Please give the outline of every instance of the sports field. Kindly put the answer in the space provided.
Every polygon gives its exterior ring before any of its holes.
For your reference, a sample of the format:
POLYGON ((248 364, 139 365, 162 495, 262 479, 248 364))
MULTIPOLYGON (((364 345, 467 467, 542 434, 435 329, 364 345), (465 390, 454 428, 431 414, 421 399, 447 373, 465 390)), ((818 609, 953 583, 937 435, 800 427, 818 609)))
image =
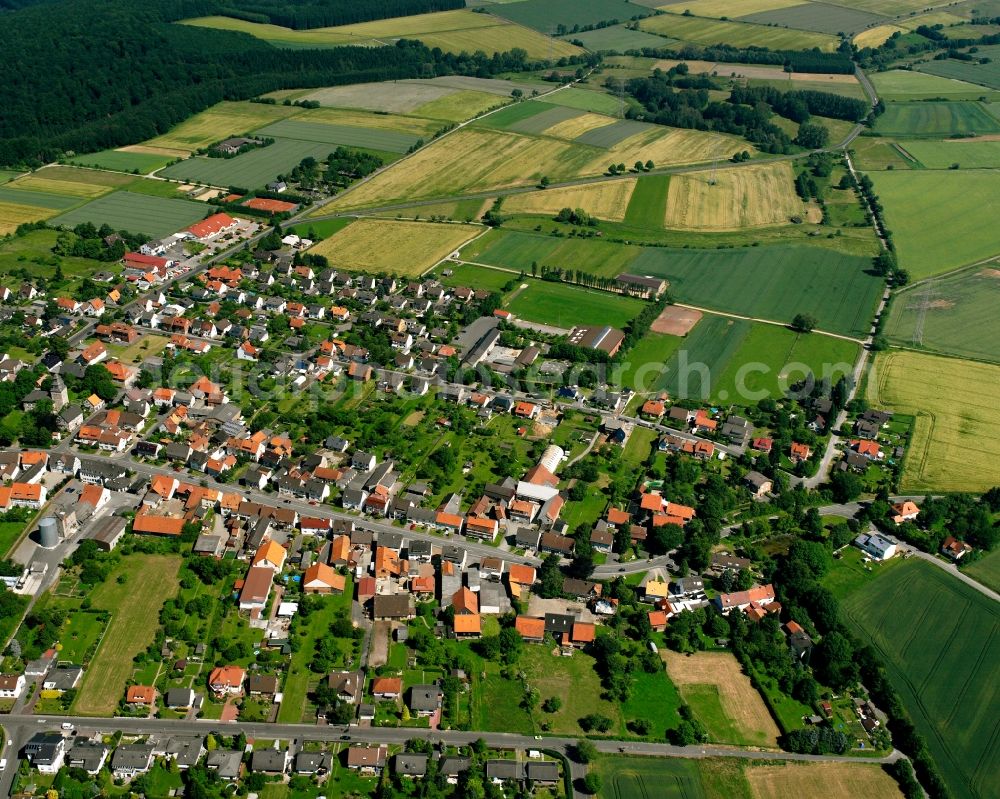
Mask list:
POLYGON ((156 629, 155 621, 165 600, 174 596, 178 587, 178 571, 182 560, 176 556, 134 554, 126 557, 104 582, 90 593, 89 598, 94 608, 111 612, 112 618, 94 658, 86 672, 73 707, 73 712, 83 715, 110 715, 123 697, 126 682, 132 674, 134 657, 145 649, 152 642, 156 629), (118 575, 125 575, 125 581, 119 584, 118 575))
POLYGON ((620 221, 624 220, 630 199, 637 182, 637 178, 611 180, 570 187, 549 189, 513 195, 504 201, 503 213, 548 214, 554 215, 564 208, 583 209, 589 214, 598 218, 613 221, 620 221))
POLYGON ((303 112, 300 107, 244 102, 226 102, 218 104, 182 122, 167 133, 145 142, 147 146, 177 150, 179 155, 202 148, 228 137, 242 135, 277 120, 303 112))
POLYGON ((864 797, 868 799, 902 799, 902 794, 895 780, 878 765, 859 763, 792 763, 777 765, 755 765, 746 769, 745 776, 749 783, 751 795, 755 799, 777 799, 781 797, 864 797))
POLYGON ((490 54, 515 48, 523 49, 533 58, 563 57, 581 53, 580 49, 568 43, 550 39, 527 27, 510 23, 493 15, 475 14, 467 10, 454 10, 333 27, 296 30, 273 25, 247 22, 226 17, 206 17, 184 20, 183 24, 245 32, 279 46, 300 48, 331 47, 353 44, 376 46, 391 44, 399 38, 418 39, 429 47, 455 53, 482 50, 490 54))
POLYGON ((338 267, 351 270, 407 276, 418 276, 480 232, 484 228, 458 224, 394 221, 379 219, 359 219, 329 238, 315 245, 309 252, 328 256, 338 267))
POLYGON ((136 233, 143 233, 155 237, 163 237, 184 228, 205 217, 210 209, 202 203, 137 194, 127 191, 119 191, 101 197, 52 219, 50 224, 74 227, 82 222, 90 222, 98 226, 106 223, 115 229, 136 233))
POLYGON ((875 362, 875 370, 868 382, 868 400, 873 406, 915 415, 916 421, 912 440, 904 465, 901 487, 903 491, 984 491, 1000 483, 1000 462, 996 457, 1000 442, 1000 408, 996 400, 996 386, 1000 385, 1000 366, 979 363, 912 352, 896 351, 879 355, 875 362))
POLYGON ((981 103, 964 101, 948 102, 899 102, 887 104, 885 112, 876 119, 875 131, 886 136, 913 137, 945 137, 953 135, 991 134, 1000 132, 1000 120, 989 113, 981 103))
POLYGON ((865 273, 871 267, 869 258, 842 254, 830 249, 800 245, 781 245, 712 250, 635 247, 591 240, 568 239, 499 229, 488 234, 462 253, 463 259, 529 272, 532 262, 613 277, 624 271, 669 279, 671 295, 680 302, 733 313, 788 323, 799 312, 816 316, 819 329, 860 337, 868 333, 873 312, 885 284, 876 277, 865 273))
POLYGON ((639 24, 640 29, 701 45, 713 45, 723 43, 739 48, 753 46, 781 50, 793 50, 817 48, 825 52, 834 52, 839 40, 833 35, 753 24, 731 22, 669 13, 643 20, 639 24))
POLYGON ((881 98, 889 100, 918 100, 926 98, 945 98, 957 100, 974 100, 984 94, 983 87, 963 81, 910 70, 892 70, 874 73, 869 77, 881 98))
MULTIPOLYGON (((918 730, 922 733, 952 795, 958 799, 996 799, 1000 794, 995 767, 1000 757, 1000 720, 995 711, 996 687, 1000 678, 1000 611, 996 603, 934 565, 913 558, 864 585, 841 602, 841 611, 847 623, 878 651, 891 680, 918 730)), ((959 397, 961 389, 944 379, 936 385, 955 386, 949 393, 959 397)))
POLYGON ((700 652, 685 656, 665 649, 662 655, 672 682, 678 687, 682 697, 706 728, 713 742, 743 745, 776 746, 779 732, 760 695, 751 685, 749 677, 742 673, 739 662, 729 653, 700 652))
POLYGON ((168 167, 160 172, 162 176, 221 187, 237 186, 252 189, 259 188, 298 165, 301 160, 307 157, 323 160, 336 148, 335 144, 289 139, 276 139, 270 146, 254 149, 233 158, 224 159, 196 156, 168 167))
POLYGON ((1000 299, 1000 270, 988 267, 931 282, 900 292, 894 300, 885 327, 885 333, 892 343, 907 347, 923 347, 933 352, 1000 363, 1000 329, 996 312, 1000 299))
POLYGON ((942 169, 957 168, 965 169, 986 168, 1000 168, 1000 140, 947 139, 942 141, 921 140, 903 141, 899 143, 902 148, 928 169, 942 169))
POLYGON ((1000 243, 994 233, 1000 194, 1000 172, 993 170, 961 170, 952 171, 885 171, 871 174, 878 195, 884 207, 887 226, 892 231, 900 264, 915 279, 944 273, 964 265, 973 263, 1000 253, 1000 243))
POLYGON ((164 154, 133 152, 122 150, 105 150, 99 152, 76 156, 67 160, 69 163, 109 170, 128 172, 136 171, 141 174, 147 174, 168 164, 175 156, 164 154))
POLYGON ((789 224, 791 217, 805 215, 804 204, 794 191, 792 167, 786 162, 675 175, 670 179, 664 223, 667 228, 724 231, 752 227, 789 224))
POLYGON ((569 328, 575 325, 609 326, 622 328, 643 309, 644 301, 636 299, 564 284, 537 280, 526 280, 527 288, 519 291, 505 307, 519 318, 563 328, 569 328))

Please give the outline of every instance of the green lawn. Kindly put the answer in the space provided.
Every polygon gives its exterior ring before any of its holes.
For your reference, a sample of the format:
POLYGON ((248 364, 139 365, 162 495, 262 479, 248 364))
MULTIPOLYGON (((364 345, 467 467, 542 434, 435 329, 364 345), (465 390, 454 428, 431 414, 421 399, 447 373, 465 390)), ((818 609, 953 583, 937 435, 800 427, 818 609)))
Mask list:
POLYGON ((21 522, 0 522, 0 557, 6 556, 15 542, 20 536, 25 527, 25 523, 21 522))
POLYGON ((644 671, 635 673, 632 691, 628 699, 620 706, 626 723, 644 718, 652 723, 651 738, 661 738, 665 731, 676 727, 680 719, 678 711, 682 700, 665 670, 652 675, 644 671))
POLYGON ((822 577, 822 584, 836 596, 843 599, 871 582, 878 576, 902 563, 901 559, 893 559, 881 563, 873 562, 865 564, 861 551, 855 547, 849 546, 841 551, 840 557, 834 560, 833 567, 822 577))
POLYGON ((102 613, 80 610, 69 614, 59 635, 59 658, 75 664, 83 664, 87 662, 92 647, 97 643, 107 626, 107 620, 102 613))
POLYGON ((609 326, 621 329, 642 310, 644 304, 641 300, 564 284, 537 280, 526 280, 528 287, 518 293, 506 304, 506 309, 520 318, 567 329, 576 325, 609 326))
POLYGON ((486 668, 486 678, 475 680, 473 687, 472 710, 473 728, 486 731, 510 732, 524 734, 534 734, 535 726, 530 716, 521 706, 523 695, 523 688, 519 682, 501 677, 495 664, 487 663, 486 668))
POLYGON ((649 332, 623 356, 622 368, 618 376, 618 385, 641 392, 651 391, 653 385, 652 378, 659 373, 660 369, 686 340, 682 337, 649 332))

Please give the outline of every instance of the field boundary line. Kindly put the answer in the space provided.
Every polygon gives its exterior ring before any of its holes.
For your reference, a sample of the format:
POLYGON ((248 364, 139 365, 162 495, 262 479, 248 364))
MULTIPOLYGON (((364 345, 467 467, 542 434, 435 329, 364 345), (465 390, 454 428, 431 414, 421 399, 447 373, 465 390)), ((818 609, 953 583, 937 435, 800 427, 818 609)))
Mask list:
MULTIPOLYGON (((711 309, 700 306, 676 302, 672 305, 714 315, 754 322, 762 323, 785 328, 791 328, 789 323, 768 319, 748 316, 724 311, 711 309)), ((848 341, 860 345, 864 345, 866 339, 860 339, 845 335, 818 329, 812 329, 811 333, 822 335, 848 341)))

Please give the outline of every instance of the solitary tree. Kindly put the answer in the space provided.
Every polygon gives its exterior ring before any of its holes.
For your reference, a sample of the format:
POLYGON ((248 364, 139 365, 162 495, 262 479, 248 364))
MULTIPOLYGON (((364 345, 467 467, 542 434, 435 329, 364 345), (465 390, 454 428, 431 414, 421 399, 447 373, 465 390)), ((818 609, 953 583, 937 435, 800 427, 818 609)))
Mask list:
POLYGON ((793 318, 791 324, 791 328, 797 332, 808 333, 815 329, 817 322, 816 318, 808 314, 800 313, 793 318))
POLYGON ((589 772, 583 780, 583 789, 585 793, 592 795, 597 794, 601 789, 601 778, 596 772, 589 772))

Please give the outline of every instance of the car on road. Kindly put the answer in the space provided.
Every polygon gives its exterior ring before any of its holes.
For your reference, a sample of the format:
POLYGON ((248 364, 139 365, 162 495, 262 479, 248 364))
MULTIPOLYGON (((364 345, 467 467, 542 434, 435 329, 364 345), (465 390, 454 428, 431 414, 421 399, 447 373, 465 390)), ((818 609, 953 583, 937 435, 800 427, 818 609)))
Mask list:
POLYGON ((4 772, 6 770, 7 766, 7 759, 5 758, 0 758, 0 773, 4 772))

